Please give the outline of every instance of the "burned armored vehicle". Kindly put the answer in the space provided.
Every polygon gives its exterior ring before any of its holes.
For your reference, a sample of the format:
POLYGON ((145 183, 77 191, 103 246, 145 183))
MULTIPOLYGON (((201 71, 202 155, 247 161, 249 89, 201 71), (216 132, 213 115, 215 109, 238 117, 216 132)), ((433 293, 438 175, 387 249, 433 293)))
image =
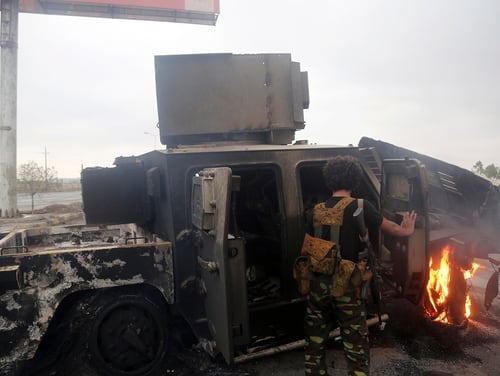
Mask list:
MULTIPOLYGON (((4 249, 0 258, 0 300, 1 362, 33 358, 38 370, 46 366, 94 368, 105 375, 154 375, 162 371, 173 339, 198 344, 211 354, 233 364, 265 349, 301 339, 305 304, 291 270, 300 250, 306 227, 305 212, 331 194, 323 183, 322 168, 326 160, 342 153, 360 158, 366 176, 356 195, 370 201, 397 222, 405 211, 415 210, 418 214, 415 233, 407 238, 380 237, 377 229, 369 229, 372 242, 380 260, 380 276, 386 283, 386 290, 420 305, 425 300, 431 251, 438 247, 452 246, 457 257, 468 255, 466 247, 453 230, 433 242, 430 233, 433 221, 428 204, 430 192, 424 165, 414 158, 382 160, 375 147, 318 146, 295 140, 295 132, 305 127, 303 111, 309 104, 307 74, 286 54, 239 55, 217 54, 209 55, 157 56, 155 62, 160 139, 166 148, 138 156, 118 157, 113 168, 88 168, 82 171, 82 197, 88 226, 124 225, 121 236, 106 244, 32 251, 28 248, 4 249)), ((461 301, 454 317, 463 317, 461 301)), ((440 231, 449 225, 443 220, 440 231)))

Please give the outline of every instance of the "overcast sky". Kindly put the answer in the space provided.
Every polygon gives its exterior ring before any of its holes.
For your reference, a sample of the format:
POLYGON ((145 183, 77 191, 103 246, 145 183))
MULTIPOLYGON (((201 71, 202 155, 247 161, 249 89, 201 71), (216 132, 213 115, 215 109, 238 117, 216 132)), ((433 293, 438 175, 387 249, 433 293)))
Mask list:
POLYGON ((323 144, 357 144, 362 135, 382 140, 471 169, 476 161, 500 166, 500 2, 496 0, 345 1, 323 0, 221 0, 221 12, 216 26, 59 16, 20 14, 19 24, 18 107, 18 165, 33 160, 43 166, 46 147, 48 166, 56 169, 60 178, 79 177, 81 167, 111 166, 115 157, 142 154, 156 147, 161 147, 155 126, 158 120, 154 79, 154 55, 201 53, 289 53, 309 75, 310 108, 305 111, 306 128, 295 137, 323 144))

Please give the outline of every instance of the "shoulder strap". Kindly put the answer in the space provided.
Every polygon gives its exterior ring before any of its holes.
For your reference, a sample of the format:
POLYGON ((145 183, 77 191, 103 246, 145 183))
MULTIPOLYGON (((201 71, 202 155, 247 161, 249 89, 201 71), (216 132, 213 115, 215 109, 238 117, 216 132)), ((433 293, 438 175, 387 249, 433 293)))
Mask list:
POLYGON ((350 203, 354 201, 354 198, 348 197, 344 197, 335 205, 331 208, 327 208, 324 203, 317 204, 314 208, 313 220, 314 234, 315 237, 322 237, 324 226, 328 226, 330 230, 330 241, 334 242, 337 246, 337 249, 339 249, 340 228, 343 222, 343 217, 345 209, 350 203))
POLYGON ((326 225, 337 224, 342 225, 343 219, 343 215, 345 208, 355 199, 350 197, 344 197, 335 205, 331 208, 327 208, 324 203, 317 204, 314 208, 313 217, 313 226, 316 227, 322 225, 326 225))

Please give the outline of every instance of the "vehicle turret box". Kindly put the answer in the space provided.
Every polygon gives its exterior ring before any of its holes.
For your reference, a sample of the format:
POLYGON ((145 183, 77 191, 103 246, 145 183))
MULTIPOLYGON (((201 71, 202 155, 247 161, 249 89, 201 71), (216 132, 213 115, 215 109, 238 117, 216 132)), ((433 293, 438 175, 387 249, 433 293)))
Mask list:
POLYGON ((155 57, 156 80, 160 135, 162 143, 172 147, 210 142, 222 142, 226 141, 252 143, 287 144, 293 142, 295 130, 304 128, 303 108, 307 108, 309 103, 307 76, 307 72, 300 72, 300 64, 291 60, 290 54, 267 54, 245 55, 221 54, 201 54, 193 55, 159 56, 155 57))

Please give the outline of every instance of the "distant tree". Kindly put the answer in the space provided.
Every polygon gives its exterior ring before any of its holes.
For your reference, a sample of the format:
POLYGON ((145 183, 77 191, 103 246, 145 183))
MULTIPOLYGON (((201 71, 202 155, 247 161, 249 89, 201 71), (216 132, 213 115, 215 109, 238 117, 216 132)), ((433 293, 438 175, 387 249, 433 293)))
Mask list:
POLYGON ((500 168, 496 166, 493 164, 487 165, 489 166, 484 167, 482 162, 480 161, 479 161, 475 163, 473 167, 473 171, 481 175, 483 175, 489 178, 498 179, 500 179, 500 168))
POLYGON ((491 164, 487 166, 486 166, 484 170, 485 171, 485 175, 490 178, 500 178, 500 168, 494 165, 495 164, 491 164))
POLYGON ((20 165, 18 175, 18 183, 19 191, 29 193, 31 196, 31 211, 34 212, 34 197, 37 193, 49 191, 52 187, 56 186, 60 183, 57 178, 57 174, 54 168, 45 169, 33 161, 28 162, 28 163, 20 165))
POLYGON ((61 189, 62 185, 62 179, 58 179, 57 174, 58 176, 57 172, 54 167, 49 167, 44 171, 45 187, 45 191, 58 191, 61 189))
POLYGON ((481 161, 477 161, 472 168, 473 171, 479 174, 484 174, 484 170, 483 163, 481 161))

